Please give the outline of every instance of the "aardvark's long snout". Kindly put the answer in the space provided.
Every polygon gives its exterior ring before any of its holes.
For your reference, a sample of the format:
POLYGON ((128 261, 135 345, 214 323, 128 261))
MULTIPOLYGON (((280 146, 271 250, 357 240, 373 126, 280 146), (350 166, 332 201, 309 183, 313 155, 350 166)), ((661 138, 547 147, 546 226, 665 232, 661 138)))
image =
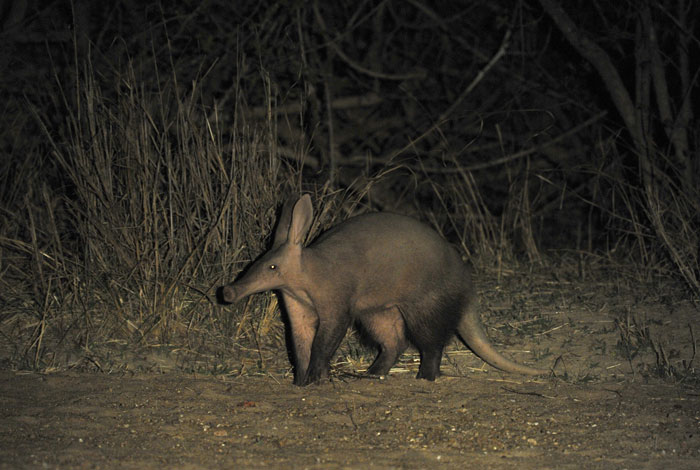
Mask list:
POLYGON ((222 297, 225 302, 229 303, 233 303, 237 299, 236 288, 231 285, 227 285, 222 288, 222 297))

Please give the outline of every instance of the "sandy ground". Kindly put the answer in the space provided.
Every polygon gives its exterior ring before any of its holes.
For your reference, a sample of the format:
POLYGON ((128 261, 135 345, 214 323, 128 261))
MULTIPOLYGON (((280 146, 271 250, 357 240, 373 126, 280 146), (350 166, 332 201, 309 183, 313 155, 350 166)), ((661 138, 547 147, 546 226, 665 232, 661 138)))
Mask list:
POLYGON ((383 380, 348 378, 302 389, 275 377, 241 377, 229 380, 175 374, 115 376, 81 373, 61 373, 48 376, 2 372, 1 377, 0 468, 154 468, 422 468, 541 469, 652 468, 697 469, 700 465, 700 397, 696 391, 676 385, 630 383, 573 385, 554 380, 527 382, 505 380, 492 373, 468 378, 443 377, 434 383, 416 380, 405 374, 383 380))
POLYGON ((548 289, 541 284, 529 297, 520 285, 517 298, 488 289, 483 316, 496 347, 517 361, 555 369, 554 375, 533 380, 488 369, 472 354, 452 344, 443 362, 443 375, 434 383, 413 379, 418 366, 415 355, 406 354, 389 376, 381 380, 358 377, 361 367, 344 359, 350 355, 343 346, 337 355, 332 381, 303 388, 293 386, 285 351, 264 351, 265 368, 254 373, 252 365, 223 375, 184 373, 182 367, 153 367, 131 372, 128 367, 100 373, 65 369, 52 373, 0 371, 0 469, 32 468, 85 469, 137 468, 142 469, 280 468, 357 469, 371 468, 586 469, 700 469, 700 389, 694 367, 694 331, 700 331, 697 306, 661 294, 641 299, 621 292, 607 297, 596 285, 580 291, 573 285, 548 289), (536 315, 518 320, 519 312, 538 311, 536 315), (672 377, 659 377, 659 364, 663 365, 672 377))

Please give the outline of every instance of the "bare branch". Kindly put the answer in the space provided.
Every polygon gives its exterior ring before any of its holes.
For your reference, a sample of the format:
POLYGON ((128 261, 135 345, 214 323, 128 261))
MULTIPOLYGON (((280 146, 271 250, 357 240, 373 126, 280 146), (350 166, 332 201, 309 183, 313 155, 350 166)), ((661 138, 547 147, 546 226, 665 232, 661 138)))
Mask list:
POLYGON ((577 27, 561 6, 554 0, 539 0, 540 3, 572 46, 587 60, 596 68, 607 88, 614 103, 634 141, 637 147, 642 149, 642 133, 635 115, 635 106, 618 72, 608 54, 577 27))
POLYGON ((421 134, 418 138, 413 140, 400 150, 393 155, 396 156, 404 152, 416 144, 430 134, 446 121, 449 116, 456 110, 463 100, 467 97, 490 70, 505 54, 510 41, 511 31, 507 30, 505 35, 498 50, 487 64, 478 72, 476 76, 468 85, 457 98, 450 107, 447 108, 438 118, 431 127, 421 134))
MULTIPOLYGON (((333 110, 339 110, 373 106, 382 102, 382 98, 376 93, 371 92, 362 95, 358 95, 335 98, 330 104, 333 110)), ((272 116, 282 115, 299 114, 302 110, 302 103, 296 102, 291 103, 276 107, 270 110, 272 116)), ((268 117, 268 106, 257 106, 250 109, 246 114, 253 118, 264 118, 268 117)))
MULTIPOLYGON (((427 71, 423 70, 419 70, 402 74, 391 74, 369 69, 356 62, 343 52, 341 48, 336 43, 337 40, 328 38, 327 45, 349 66, 358 72, 374 78, 389 80, 400 81, 416 79, 424 79, 427 75, 427 71)), ((325 37, 328 30, 318 8, 318 3, 316 0, 313 4, 314 15, 325 37)))

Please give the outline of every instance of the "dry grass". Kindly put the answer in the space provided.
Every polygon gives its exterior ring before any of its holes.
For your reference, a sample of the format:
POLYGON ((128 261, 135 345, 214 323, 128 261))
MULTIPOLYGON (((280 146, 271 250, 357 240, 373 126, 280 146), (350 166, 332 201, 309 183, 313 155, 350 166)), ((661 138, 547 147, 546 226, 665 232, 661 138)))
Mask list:
POLYGON ((222 315, 212 296, 212 289, 229 279, 264 246, 264 239, 275 219, 275 204, 291 191, 296 169, 285 167, 270 151, 265 130, 237 128, 221 129, 216 111, 208 117, 202 111, 197 83, 184 95, 174 83, 153 93, 129 75, 113 77, 124 88, 108 100, 88 63, 72 90, 57 82, 61 100, 56 106, 65 111, 62 130, 68 135, 56 133, 49 118, 37 109, 34 114, 50 144, 51 157, 66 182, 61 194, 40 185, 40 194, 25 199, 25 214, 16 214, 17 219, 25 218, 26 239, 6 237, 4 246, 21 255, 6 265, 11 274, 3 279, 4 288, 14 290, 22 302, 5 315, 4 331, 17 345, 12 360, 29 367, 42 368, 66 362, 55 355, 57 350, 65 349, 87 354, 99 344, 123 340, 144 345, 182 343, 217 327, 222 315))

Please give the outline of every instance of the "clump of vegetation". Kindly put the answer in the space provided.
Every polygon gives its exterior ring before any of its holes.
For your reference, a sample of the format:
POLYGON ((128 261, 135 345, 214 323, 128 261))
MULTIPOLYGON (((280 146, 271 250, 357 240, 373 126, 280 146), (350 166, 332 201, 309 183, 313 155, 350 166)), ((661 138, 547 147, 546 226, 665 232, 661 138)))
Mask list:
POLYGON ((628 361, 634 374, 637 368, 632 364, 634 360, 645 354, 653 353, 656 362, 650 363, 643 360, 638 365, 639 372, 647 377, 657 377, 674 381, 687 382, 696 382, 698 378, 694 365, 697 347, 693 330, 691 325, 688 326, 690 332, 692 351, 691 357, 680 360, 680 352, 667 344, 651 331, 651 322, 642 320, 627 314, 624 318, 618 319, 616 323, 619 331, 620 339, 617 345, 618 353, 628 361))

